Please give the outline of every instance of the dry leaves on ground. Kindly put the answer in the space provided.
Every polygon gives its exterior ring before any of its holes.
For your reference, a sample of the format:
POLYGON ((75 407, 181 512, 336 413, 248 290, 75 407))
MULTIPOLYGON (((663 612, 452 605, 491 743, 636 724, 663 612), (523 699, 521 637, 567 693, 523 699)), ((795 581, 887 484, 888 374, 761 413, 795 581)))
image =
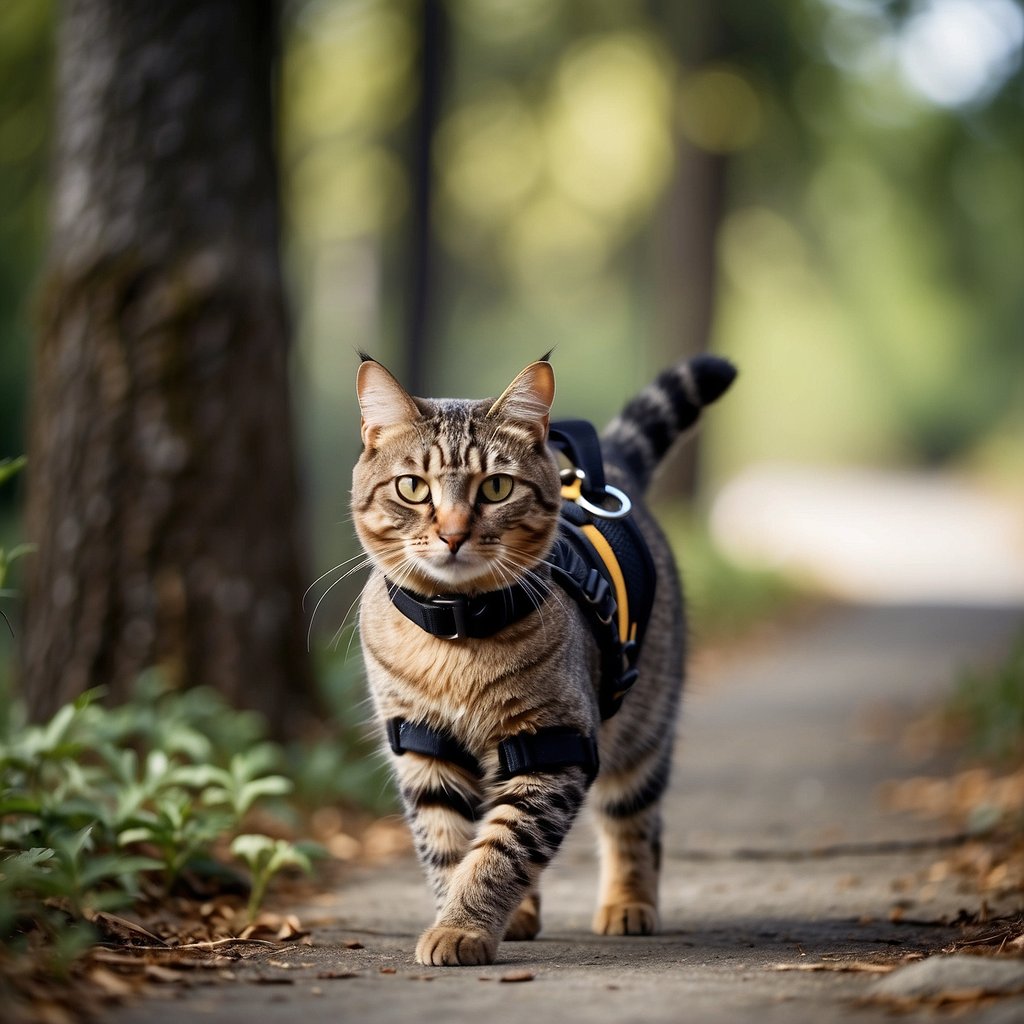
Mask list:
POLYGON ((1024 766, 1002 774, 990 768, 973 768, 959 772, 948 778, 918 777, 887 783, 882 789, 882 800, 889 809, 927 819, 948 821, 955 829, 977 832, 977 837, 949 851, 932 863, 922 877, 905 880, 906 885, 918 885, 926 895, 929 888, 952 878, 960 881, 963 891, 977 894, 991 902, 1003 902, 1024 896, 1024 766))
POLYGON ((188 984, 188 977, 196 972, 215 972, 218 980, 235 980, 234 969, 247 959, 265 956, 270 951, 309 941, 309 932, 295 915, 264 912, 250 923, 238 898, 231 897, 200 903, 180 897, 154 909, 142 921, 107 913, 91 913, 88 920, 97 933, 97 943, 71 966, 64 981, 58 985, 44 967, 46 962, 30 935, 27 951, 18 957, 10 950, 0 950, 0 996, 3 1000, 5 1017, 15 1024, 70 1024, 101 1015, 103 1009, 141 991, 147 984, 188 984))

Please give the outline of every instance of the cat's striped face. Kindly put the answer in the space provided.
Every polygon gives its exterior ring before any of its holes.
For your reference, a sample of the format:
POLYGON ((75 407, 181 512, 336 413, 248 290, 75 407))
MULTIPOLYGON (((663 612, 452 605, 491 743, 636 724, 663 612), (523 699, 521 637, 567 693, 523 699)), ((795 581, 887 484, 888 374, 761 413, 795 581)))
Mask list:
POLYGON ((547 412, 554 389, 549 364, 540 362, 524 370, 497 402, 412 400, 379 363, 363 362, 358 388, 363 418, 364 449, 353 475, 353 518, 363 546, 391 581, 427 595, 494 590, 524 579, 547 553, 554 539, 560 505, 560 485, 556 464, 546 446, 547 412))

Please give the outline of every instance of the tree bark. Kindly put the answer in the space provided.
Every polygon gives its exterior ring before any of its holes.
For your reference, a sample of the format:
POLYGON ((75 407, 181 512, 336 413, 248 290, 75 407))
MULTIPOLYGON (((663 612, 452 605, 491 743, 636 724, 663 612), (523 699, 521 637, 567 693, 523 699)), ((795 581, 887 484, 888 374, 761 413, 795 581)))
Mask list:
POLYGON ((435 355, 437 291, 437 253, 433 227, 434 170, 433 145, 441 113, 444 71, 449 49, 449 34, 446 11, 441 0, 422 0, 418 20, 420 44, 418 74, 419 95, 412 119, 412 139, 410 158, 411 200, 406 271, 408 299, 405 320, 404 381, 413 395, 429 394, 427 372, 435 355))
POLYGON ((290 733, 310 707, 312 690, 300 606, 304 578, 298 496, 288 393, 288 326, 278 254, 279 233, 272 94, 277 15, 272 0, 164 0, 153 4, 98 0, 69 0, 63 5, 58 44, 58 114, 51 249, 41 297, 30 430, 27 532, 39 548, 28 588, 20 680, 32 714, 40 718, 91 686, 104 686, 113 700, 125 699, 140 671, 157 664, 179 685, 210 685, 239 705, 266 712, 277 735, 290 733))
MULTIPOLYGON (((716 250, 717 236, 724 211, 727 158, 720 154, 706 152, 689 142, 677 128, 675 142, 675 169, 655 229, 656 344, 663 366, 707 350, 713 326, 718 279, 716 250)), ((653 0, 653 14, 665 28, 665 36, 684 74, 715 57, 722 47, 725 29, 721 7, 706 1, 681 5, 667 0, 653 0)), ((700 446, 696 437, 670 451, 655 483, 655 497, 695 499, 700 472, 700 446)))

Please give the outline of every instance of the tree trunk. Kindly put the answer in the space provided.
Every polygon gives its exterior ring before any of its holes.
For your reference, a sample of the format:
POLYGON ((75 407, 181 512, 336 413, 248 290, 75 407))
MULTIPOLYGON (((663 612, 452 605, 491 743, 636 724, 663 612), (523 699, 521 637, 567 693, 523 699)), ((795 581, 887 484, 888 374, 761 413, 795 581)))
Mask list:
MULTIPOLYGON (((717 236, 724 210, 726 163, 724 155, 702 151, 676 130, 675 170, 655 229, 656 344, 662 366, 707 350, 712 329, 718 280, 716 250, 717 236)), ((665 37, 685 74, 714 58, 722 46, 725 29, 721 7, 706 1, 680 5, 669 0, 653 0, 653 13, 665 28, 665 37)), ((696 496, 699 480, 700 447, 696 437, 672 450, 658 474, 654 498, 682 497, 691 501, 696 496)))
POLYGON ((405 351, 403 379, 413 395, 428 395, 428 370, 435 356, 437 296, 437 255, 432 222, 434 187, 433 144, 441 113, 444 70, 448 55, 448 28, 446 11, 441 0, 422 0, 419 15, 419 33, 420 45, 418 75, 419 94, 412 120, 412 140, 410 157, 411 205, 406 263, 407 303, 405 322, 405 351))
POLYGON ((140 671, 159 664, 177 685, 210 685, 236 704, 264 711, 279 736, 293 731, 313 699, 300 606, 304 575, 288 391, 288 327, 278 255, 278 205, 273 143, 272 71, 276 46, 276 11, 271 0, 162 0, 153 4, 97 0, 67 0, 60 21, 57 140, 51 250, 41 298, 31 421, 27 532, 39 549, 28 585, 21 682, 33 716, 43 716, 89 687, 104 685, 113 700, 125 699, 140 671))

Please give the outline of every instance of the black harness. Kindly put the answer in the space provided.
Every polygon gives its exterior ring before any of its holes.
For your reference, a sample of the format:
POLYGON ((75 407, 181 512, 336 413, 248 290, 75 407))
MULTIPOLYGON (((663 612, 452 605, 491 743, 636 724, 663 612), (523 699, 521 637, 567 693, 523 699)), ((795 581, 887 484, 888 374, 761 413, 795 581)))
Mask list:
MULTIPOLYGON (((614 715, 637 678, 636 666, 654 598, 656 572, 648 547, 631 515, 631 502, 624 493, 606 483, 599 440, 593 425, 585 421, 562 421, 552 425, 548 441, 566 457, 571 467, 562 471, 563 497, 558 536, 549 557, 551 580, 576 601, 593 634, 600 653, 601 669, 598 698, 602 720, 614 715)), ((533 579, 528 588, 520 584, 479 595, 453 594, 424 598, 387 581, 388 594, 398 611, 433 636, 453 640, 491 637, 536 610, 539 598, 547 595, 546 585, 533 579)), ((507 737, 498 747, 501 777, 579 766, 592 781, 598 771, 596 739, 571 728, 554 727, 507 737)), ((453 763, 476 777, 483 777, 478 762, 454 737, 426 725, 395 718, 386 723, 389 744, 396 755, 411 752, 453 763)))

